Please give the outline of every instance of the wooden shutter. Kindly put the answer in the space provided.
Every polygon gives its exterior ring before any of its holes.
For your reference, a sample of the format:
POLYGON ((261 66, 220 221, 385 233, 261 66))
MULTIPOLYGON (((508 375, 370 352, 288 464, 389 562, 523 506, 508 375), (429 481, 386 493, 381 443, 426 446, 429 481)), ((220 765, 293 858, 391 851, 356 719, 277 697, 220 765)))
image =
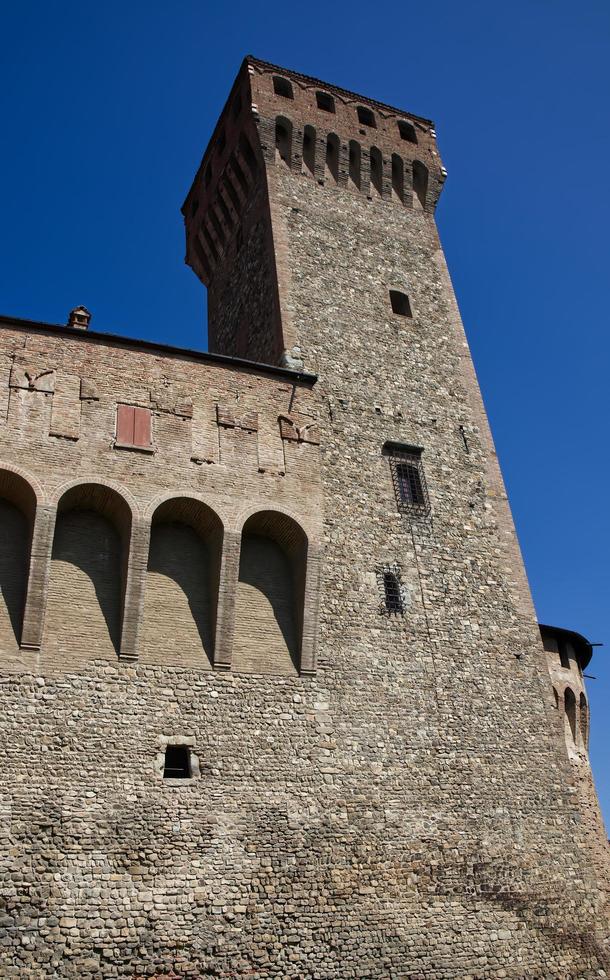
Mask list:
POLYGON ((151 413, 149 409, 143 408, 134 408, 134 429, 133 444, 138 447, 147 448, 151 447, 151 413))
POLYGON ((117 407, 116 432, 116 441, 121 444, 130 445, 134 445, 134 433, 135 409, 131 406, 119 404, 117 407))

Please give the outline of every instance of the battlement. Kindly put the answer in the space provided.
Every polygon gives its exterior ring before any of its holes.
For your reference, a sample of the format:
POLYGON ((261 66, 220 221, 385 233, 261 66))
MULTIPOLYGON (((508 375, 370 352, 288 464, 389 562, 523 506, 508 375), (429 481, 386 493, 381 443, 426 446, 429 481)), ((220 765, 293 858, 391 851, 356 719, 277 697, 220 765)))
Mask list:
POLYGON ((187 261, 207 286, 228 251, 239 251, 240 217, 262 174, 279 160, 294 173, 325 185, 401 206, 434 212, 446 175, 436 145, 436 135, 432 121, 289 70, 247 56, 242 65, 182 209, 187 231, 187 261))

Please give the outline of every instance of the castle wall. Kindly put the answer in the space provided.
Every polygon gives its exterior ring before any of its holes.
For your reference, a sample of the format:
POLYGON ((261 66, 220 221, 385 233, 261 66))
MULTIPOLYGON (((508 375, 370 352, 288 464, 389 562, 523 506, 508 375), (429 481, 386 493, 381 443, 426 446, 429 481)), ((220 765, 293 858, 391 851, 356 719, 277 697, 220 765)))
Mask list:
MULTIPOLYGON (((0 961, 6 977, 253 976, 264 978, 590 978, 603 976, 606 921, 547 668, 504 491, 431 213, 443 177, 427 121, 418 120, 418 143, 404 149, 406 191, 394 198, 390 158, 396 147, 392 110, 376 128, 382 173, 370 175, 371 152, 363 151, 364 179, 350 188, 348 148, 356 97, 334 114, 339 157, 302 162, 306 117, 295 113, 288 164, 276 151, 271 69, 249 74, 261 138, 259 179, 266 179, 281 324, 260 317, 244 347, 232 347, 235 318, 227 316, 221 346, 264 357, 277 339, 320 375, 317 385, 303 376, 153 350, 148 346, 7 324, 0 334, 7 386, 0 385, 0 491, 24 516, 32 541, 19 663, 15 658, 15 629, 4 620, 0 755, 6 776, 3 809, 5 907, 0 961), (417 511, 400 496, 395 443, 410 446, 427 491, 417 511), (117 403, 152 412, 152 444, 135 451, 116 427, 117 403), (192 752, 193 779, 163 779, 166 745, 183 744, 192 752), (388 609, 383 574, 390 569, 399 587, 399 611, 388 609), (391 313, 389 289, 408 293, 412 316, 391 313), (412 177, 422 159, 428 170, 427 188, 412 177)), ((249 296, 245 268, 237 274, 228 237, 225 250, 205 254, 200 272, 249 296)), ((312 82, 293 75, 298 105, 313 111, 312 82)), ((235 151, 229 133, 215 171, 221 178, 235 151)), ((200 228, 191 225, 188 246, 196 257, 200 228)))

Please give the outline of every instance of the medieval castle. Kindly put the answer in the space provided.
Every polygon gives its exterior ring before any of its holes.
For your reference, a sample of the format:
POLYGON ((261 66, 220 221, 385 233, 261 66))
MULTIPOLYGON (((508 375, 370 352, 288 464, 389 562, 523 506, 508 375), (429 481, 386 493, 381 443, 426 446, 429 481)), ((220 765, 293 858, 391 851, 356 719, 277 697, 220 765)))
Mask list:
POLYGON ((0 969, 2 978, 185 978, 476 980, 480 978, 596 978, 608 976, 608 851, 587 757, 588 711, 583 675, 592 647, 579 633, 537 623, 502 479, 433 216, 445 177, 431 121, 251 58, 245 58, 183 207, 187 262, 208 289, 210 354, 94 332, 86 308, 73 309, 67 326, 0 317, 0 678, 3 759, 0 969))

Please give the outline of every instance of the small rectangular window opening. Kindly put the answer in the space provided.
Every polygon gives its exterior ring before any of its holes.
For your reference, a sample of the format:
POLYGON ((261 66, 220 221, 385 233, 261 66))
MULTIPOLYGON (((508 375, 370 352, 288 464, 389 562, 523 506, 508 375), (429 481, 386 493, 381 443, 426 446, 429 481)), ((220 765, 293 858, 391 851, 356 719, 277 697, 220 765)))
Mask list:
POLYGON ((393 313, 405 317, 412 318, 412 312, 409 298, 407 294, 400 291, 391 289, 389 290, 392 309, 393 313))
POLYGON ((294 98, 292 85, 289 80, 280 76, 273 76, 273 83, 274 93, 279 96, 292 100, 294 98))
POLYGON ((405 447, 401 449, 399 444, 388 443, 384 449, 390 452, 389 460, 398 510, 401 512, 424 516, 430 512, 430 505, 421 458, 421 450, 414 447, 405 447))
POLYGON ((322 110, 331 113, 335 113, 335 103, 333 97, 328 93, 321 91, 316 91, 316 97, 317 107, 322 110))
POLYGON ((377 573, 382 599, 380 610, 381 612, 388 615, 402 615, 404 612, 403 592, 401 584, 401 575, 397 565, 383 567, 377 573))
POLYGON ((165 751, 165 757, 163 775, 163 779, 190 779, 192 775, 190 759, 190 751, 188 746, 184 745, 167 745, 165 751))
POLYGON ((376 128, 376 123, 375 116, 372 110, 363 106, 357 106, 357 114, 359 122, 364 125, 374 128, 376 128))
POLYGON ((557 641, 560 660, 561 666, 566 669, 570 669, 570 663, 567 645, 564 639, 558 639, 557 641))

